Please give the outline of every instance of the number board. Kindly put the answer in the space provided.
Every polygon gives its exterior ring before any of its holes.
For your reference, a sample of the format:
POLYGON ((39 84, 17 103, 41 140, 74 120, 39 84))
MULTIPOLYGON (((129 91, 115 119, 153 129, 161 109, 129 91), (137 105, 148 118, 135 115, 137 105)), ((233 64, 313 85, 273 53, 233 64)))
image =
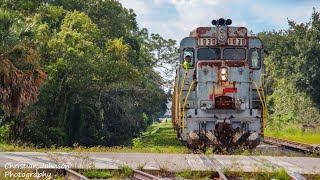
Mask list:
POLYGON ((198 46, 215 46, 217 45, 217 41, 216 38, 199 38, 197 41, 198 46))
POLYGON ((228 41, 228 45, 235 46, 246 46, 247 44, 247 42, 245 38, 229 38, 228 41))

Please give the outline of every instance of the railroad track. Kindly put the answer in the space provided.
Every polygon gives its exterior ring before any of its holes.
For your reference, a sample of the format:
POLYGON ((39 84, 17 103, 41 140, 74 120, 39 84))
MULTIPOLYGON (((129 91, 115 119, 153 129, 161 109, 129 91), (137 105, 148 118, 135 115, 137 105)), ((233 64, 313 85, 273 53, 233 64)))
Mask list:
MULTIPOLYGON (((134 174, 134 180, 163 180, 163 178, 160 178, 153 175, 149 174, 148 173, 137 170, 133 170, 134 174)), ((65 169, 66 175, 66 179, 71 180, 89 180, 88 178, 78 173, 77 172, 70 169, 65 169)))
POLYGON ((77 172, 70 169, 65 169, 66 177, 65 175, 66 179, 71 180, 89 180, 88 178, 77 172))
POLYGON ((264 142, 268 144, 271 144, 285 147, 302 151, 310 153, 320 153, 320 146, 316 146, 304 143, 297 142, 273 137, 265 136, 264 138, 264 142))
MULTIPOLYGON (((61 169, 59 170, 63 170, 59 172, 62 174, 64 174, 65 179, 70 180, 88 180, 90 179, 81 174, 73 170, 69 169, 65 168, 67 169, 61 169)), ((170 180, 167 178, 160 178, 153 175, 149 174, 148 173, 137 170, 133 170, 134 175, 133 179, 136 180, 170 180)), ((59 169, 39 169, 39 172, 47 172, 58 171, 59 169)))
POLYGON ((164 178, 160 178, 150 174, 137 170, 133 170, 134 174, 134 179, 137 180, 160 180, 164 178))

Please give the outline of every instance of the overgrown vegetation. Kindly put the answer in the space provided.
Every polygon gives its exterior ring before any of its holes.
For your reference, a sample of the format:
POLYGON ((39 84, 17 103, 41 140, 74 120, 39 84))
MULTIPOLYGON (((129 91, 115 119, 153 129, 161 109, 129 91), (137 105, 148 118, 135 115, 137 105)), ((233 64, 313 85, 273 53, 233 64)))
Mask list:
POLYGON ((320 129, 318 128, 313 128, 309 130, 304 131, 300 124, 287 124, 286 126, 285 124, 281 130, 276 129, 267 131, 266 135, 269 136, 278 137, 284 139, 300 142, 311 144, 320 144, 320 129))
MULTIPOLYGON (((117 146, 130 144, 132 138, 144 130, 166 111, 166 105, 169 94, 165 93, 161 86, 166 82, 155 69, 170 63, 174 69, 176 54, 175 40, 163 39, 160 35, 148 33, 147 29, 139 29, 136 20, 136 16, 132 9, 126 9, 117 0, 54 1, 49 0, 31 1, 25 0, 17 1, 0 0, 0 128, 0 137, 1 141, 20 143, 27 143, 38 147, 65 146, 72 147, 74 143, 87 147, 98 146, 117 146)), ((174 72, 167 68, 168 75, 174 72)))
MULTIPOLYGON (((266 59, 266 65, 268 76, 266 80, 268 89, 268 126, 267 131, 271 134, 276 134, 273 132, 280 132, 284 133, 288 130, 282 131, 290 124, 313 124, 319 127, 320 121, 320 115, 319 111, 320 105, 320 70, 320 34, 320 22, 319 13, 314 9, 310 22, 298 24, 293 21, 288 21, 290 28, 287 30, 260 33, 259 36, 263 41, 270 54, 266 59)), ((299 129, 295 129, 299 132, 299 129)))

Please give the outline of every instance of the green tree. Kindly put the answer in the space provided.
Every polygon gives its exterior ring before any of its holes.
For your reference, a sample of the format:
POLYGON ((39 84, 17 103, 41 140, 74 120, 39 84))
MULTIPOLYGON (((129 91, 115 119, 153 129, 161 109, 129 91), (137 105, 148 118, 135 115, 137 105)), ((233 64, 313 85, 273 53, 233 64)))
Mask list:
POLYGON ((319 12, 314 11, 311 20, 309 23, 298 24, 293 21, 288 21, 290 28, 286 31, 260 33, 259 36, 265 43, 266 48, 272 52, 266 59, 267 70, 269 73, 267 86, 269 87, 269 121, 279 125, 279 123, 283 124, 296 122, 301 123, 320 123, 319 119, 320 95, 318 90, 320 87, 320 81, 319 83, 320 74, 318 70, 320 67, 320 61, 319 57, 320 53, 320 48, 319 44, 320 38, 319 34, 320 28, 319 12))
MULTIPOLYGON (((16 52, 27 56, 16 56, 10 59, 27 59, 29 63, 14 65, 30 71, 34 67, 41 76, 34 76, 35 82, 42 85, 44 78, 40 65, 47 74, 46 82, 36 92, 40 95, 38 101, 24 109, 14 117, 8 118, 6 122, 10 125, 11 139, 29 142, 39 146, 49 146, 54 145, 63 146, 67 145, 71 146, 75 143, 88 146, 99 145, 120 145, 130 141, 132 137, 137 135, 151 123, 165 112, 166 108, 167 96, 161 87, 165 81, 154 68, 163 61, 167 61, 166 57, 170 58, 171 50, 175 49, 175 43, 171 40, 166 40, 158 35, 152 40, 153 35, 149 36, 146 29, 139 30, 135 18, 134 11, 123 8, 121 4, 114 0, 100 1, 63 1, 37 1, 33 3, 20 2, 16 4, 7 1, 1 6, 17 14, 14 18, 19 18, 19 21, 7 21, 16 24, 22 22, 21 27, 31 29, 25 34, 29 37, 24 39, 19 35, 16 42, 10 45, 9 41, 2 44, 7 47, 9 56, 11 52, 16 52), (161 48, 161 53, 165 54, 155 58, 154 52, 161 48), (20 51, 16 48, 25 49, 29 51, 20 51), (33 54, 35 58, 28 57, 33 54)), ((13 102, 8 98, 8 103, 13 102)), ((28 105, 24 103, 24 107, 28 105)))

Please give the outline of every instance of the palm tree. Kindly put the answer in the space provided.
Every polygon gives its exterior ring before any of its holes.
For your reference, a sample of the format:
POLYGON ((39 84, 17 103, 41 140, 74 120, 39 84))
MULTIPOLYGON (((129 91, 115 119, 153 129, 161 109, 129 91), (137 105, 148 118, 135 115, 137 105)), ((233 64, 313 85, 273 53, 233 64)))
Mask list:
POLYGON ((6 115, 9 116, 16 115, 20 112, 22 108, 36 101, 39 93, 39 87, 43 82, 46 76, 44 72, 40 68, 38 61, 36 48, 33 47, 30 40, 32 37, 32 24, 26 24, 18 18, 11 12, 0 9, 0 104, 2 104, 6 115))

